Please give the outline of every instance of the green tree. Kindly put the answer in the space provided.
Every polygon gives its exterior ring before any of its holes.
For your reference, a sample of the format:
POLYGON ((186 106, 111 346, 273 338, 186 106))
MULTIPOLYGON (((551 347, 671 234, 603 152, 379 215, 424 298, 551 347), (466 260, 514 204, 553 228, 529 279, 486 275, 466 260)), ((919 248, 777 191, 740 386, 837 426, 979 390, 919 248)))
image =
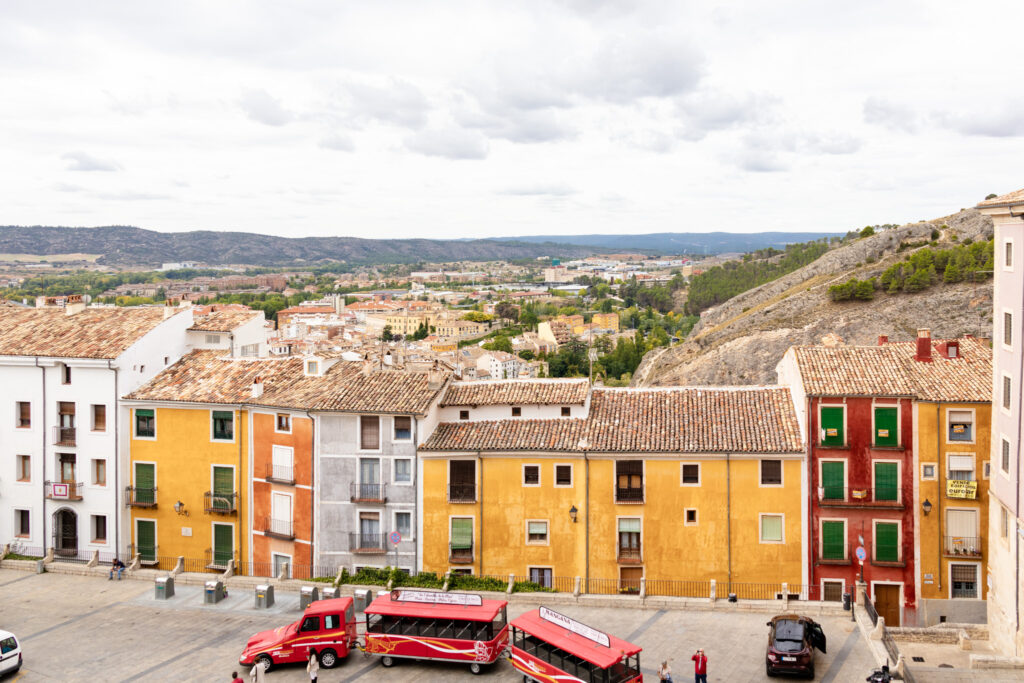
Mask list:
POLYGON ((871 236, 875 234, 875 230, 873 226, 867 226, 860 231, 860 237, 867 237, 871 236))
POLYGON ((380 336, 381 341, 389 342, 393 340, 394 336, 392 332, 392 327, 389 325, 385 325, 380 336))
POLYGON ((513 348, 509 337, 504 335, 499 334, 490 341, 483 344, 482 348, 495 351, 503 351, 509 353, 513 353, 513 348))

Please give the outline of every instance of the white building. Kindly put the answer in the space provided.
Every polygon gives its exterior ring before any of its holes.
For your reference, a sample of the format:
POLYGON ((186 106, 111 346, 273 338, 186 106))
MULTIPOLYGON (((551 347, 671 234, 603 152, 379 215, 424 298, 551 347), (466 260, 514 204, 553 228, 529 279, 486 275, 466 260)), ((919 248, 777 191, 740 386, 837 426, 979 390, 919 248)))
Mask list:
POLYGON ((518 356, 502 351, 491 351, 479 357, 476 362, 477 371, 486 371, 492 379, 513 379, 517 377, 524 362, 518 356))
POLYGON ((15 542, 25 554, 44 555, 49 548, 64 556, 90 556, 95 549, 107 556, 125 551, 129 537, 123 497, 128 456, 127 431, 128 412, 119 399, 179 359, 186 349, 186 330, 193 322, 191 309, 163 307, 89 308, 77 301, 62 308, 0 308, 0 384, 5 387, 7 419, 0 419, 0 542, 15 542))

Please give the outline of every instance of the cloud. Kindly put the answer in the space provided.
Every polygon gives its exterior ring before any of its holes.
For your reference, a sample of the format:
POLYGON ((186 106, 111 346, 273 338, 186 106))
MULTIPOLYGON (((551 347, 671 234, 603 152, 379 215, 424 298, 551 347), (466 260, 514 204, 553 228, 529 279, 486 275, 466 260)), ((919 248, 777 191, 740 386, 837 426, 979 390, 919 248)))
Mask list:
POLYGON ((345 118, 350 121, 365 124, 371 122, 382 122, 413 129, 421 129, 427 122, 427 116, 430 110, 429 102, 421 90, 408 81, 392 78, 384 86, 358 82, 350 82, 343 86, 345 118))
POLYGON ((941 125, 956 131, 964 135, 1001 138, 1024 136, 1024 101, 1011 101, 993 105, 980 111, 957 113, 951 113, 943 112, 935 115, 936 121, 941 125))
POLYGON ((622 104, 644 97, 670 97, 690 91, 697 86, 703 74, 704 56, 689 45, 678 35, 671 36, 657 32, 638 32, 626 35, 620 34, 605 41, 591 58, 586 60, 581 67, 570 70, 562 76, 563 85, 571 91, 587 97, 622 104))
POLYGON ((327 136, 320 140, 319 147, 326 149, 338 151, 351 152, 355 150, 355 146, 351 136, 343 132, 337 132, 327 136))
POLYGON ((724 130, 769 119, 778 102, 777 98, 771 96, 751 93, 735 94, 712 90, 703 90, 676 98, 675 113, 680 123, 677 133, 680 138, 690 141, 698 141, 707 136, 710 132, 724 130))
POLYGON ((77 185, 61 182, 52 184, 52 189, 59 192, 73 193, 86 191, 87 188, 77 185))
POLYGON ((578 135, 577 130, 564 122, 563 117, 553 109, 535 110, 520 110, 512 109, 503 113, 468 110, 462 110, 456 114, 456 120, 464 127, 480 130, 490 138, 502 139, 518 143, 531 144, 573 139, 578 135))
POLYGON ((614 140, 645 151, 663 154, 672 151, 676 144, 676 138, 668 133, 654 129, 634 129, 613 137, 614 140))
POLYGON ((171 199, 171 195, 153 193, 149 193, 130 191, 123 191, 119 192, 115 192, 93 193, 92 196, 98 199, 114 201, 149 201, 171 199))
POLYGON ((737 165, 742 169, 750 172, 763 173, 768 173, 786 171, 789 167, 783 160, 779 154, 773 151, 764 149, 749 148, 742 151, 738 156, 736 160, 737 165))
POLYGON ((921 117, 910 108, 879 97, 870 97, 865 100, 863 107, 863 120, 868 124, 880 126, 894 131, 910 133, 917 132, 921 125, 921 117))
POLYGON ((575 188, 563 183, 540 183, 538 184, 512 187, 499 191, 498 194, 516 196, 531 196, 564 197, 574 195, 579 191, 575 188))
POLYGON ((78 151, 64 153, 61 158, 68 161, 67 170, 91 172, 93 171, 106 172, 121 171, 121 166, 117 163, 108 159, 101 159, 84 152, 78 151))
POLYGON ((285 108, 279 100, 273 97, 266 91, 262 89, 247 89, 238 100, 238 104, 251 120, 270 126, 283 126, 294 120, 294 114, 285 108))
POLYGON ((427 129, 411 135, 405 138, 405 144, 408 149, 426 156, 440 157, 457 160, 477 160, 486 158, 489 152, 489 145, 487 139, 478 132, 452 127, 440 129, 427 129))

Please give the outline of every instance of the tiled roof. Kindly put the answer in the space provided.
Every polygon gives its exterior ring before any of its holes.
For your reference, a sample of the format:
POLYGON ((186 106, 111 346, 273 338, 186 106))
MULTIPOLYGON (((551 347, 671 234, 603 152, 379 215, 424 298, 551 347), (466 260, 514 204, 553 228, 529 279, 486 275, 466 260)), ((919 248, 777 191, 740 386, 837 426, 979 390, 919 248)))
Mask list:
POLYGON ((151 331, 164 320, 164 306, 144 307, 89 308, 69 316, 61 308, 28 308, 0 307, 0 355, 19 356, 42 356, 68 358, 114 359, 139 339, 151 331))
POLYGON ((338 361, 319 377, 304 376, 302 357, 252 359, 248 358, 231 358, 217 351, 193 351, 125 398, 133 400, 231 404, 244 404, 309 410, 424 415, 441 388, 430 388, 428 373, 391 370, 362 373, 362 364, 338 361), (264 393, 256 399, 251 396, 251 387, 257 377, 263 382, 264 393))
POLYGON ((946 340, 932 340, 932 362, 921 362, 914 360, 916 353, 916 342, 890 344, 900 356, 909 377, 914 385, 917 398, 926 401, 957 402, 990 402, 992 398, 993 354, 990 345, 975 338, 967 337, 958 340, 959 348, 956 358, 949 358, 941 351, 945 348, 946 340))
POLYGON ((220 332, 230 332, 257 317, 264 317, 262 311, 244 310, 225 310, 223 311, 215 311, 205 315, 196 317, 194 323, 189 329, 193 331, 220 332))
POLYGON ((813 396, 914 396, 914 387, 904 371, 898 355, 891 344, 881 346, 813 346, 793 347, 806 394, 813 396))
POLYGON ((1024 203, 1024 189, 1020 189, 1015 191, 980 202, 977 206, 978 208, 999 206, 1010 205, 1014 205, 1024 203))
POLYGON ((441 403, 442 406, 519 405, 581 405, 585 403, 589 387, 589 380, 511 380, 488 382, 452 383, 441 403))
POLYGON ((584 433, 585 420, 579 419, 548 419, 529 420, 465 421, 439 424, 421 449, 427 451, 465 450, 536 451, 579 451, 578 445, 584 433))

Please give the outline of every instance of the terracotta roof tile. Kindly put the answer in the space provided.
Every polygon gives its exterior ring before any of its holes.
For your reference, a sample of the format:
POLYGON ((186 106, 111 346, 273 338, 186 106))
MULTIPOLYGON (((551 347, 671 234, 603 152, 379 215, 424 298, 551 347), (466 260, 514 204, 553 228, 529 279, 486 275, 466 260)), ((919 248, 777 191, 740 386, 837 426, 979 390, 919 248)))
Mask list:
POLYGON ((1024 188, 980 202, 977 206, 978 208, 999 206, 1010 205, 1014 205, 1024 203, 1024 188))
POLYGON ((193 331, 220 332, 230 332, 257 317, 264 317, 262 312, 250 310, 243 311, 235 310, 227 310, 225 311, 215 311, 205 315, 196 317, 194 323, 189 329, 193 331))
POLYGON ((990 345, 975 338, 968 337, 957 340, 959 347, 956 358, 948 358, 944 351, 948 340, 932 340, 932 362, 915 361, 916 343, 897 343, 892 345, 901 358, 907 373, 914 385, 917 398, 926 401, 955 402, 992 402, 993 354, 990 345))
POLYGON ((164 306, 148 307, 87 308, 73 315, 66 315, 64 310, 59 308, 28 308, 0 307, 0 355, 115 359, 135 342, 158 326, 164 319, 164 306))
POLYGON ((515 405, 581 405, 585 403, 589 387, 589 380, 528 380, 524 379, 486 382, 459 382, 451 384, 441 403, 442 406, 469 406, 514 404, 515 405))
POLYGON ((806 394, 813 396, 914 396, 914 389, 892 344, 881 346, 811 346, 793 347, 806 394))
POLYGON ((548 419, 507 420, 440 423, 420 450, 426 451, 441 450, 562 451, 578 451, 578 444, 584 433, 585 420, 579 419, 548 419))

